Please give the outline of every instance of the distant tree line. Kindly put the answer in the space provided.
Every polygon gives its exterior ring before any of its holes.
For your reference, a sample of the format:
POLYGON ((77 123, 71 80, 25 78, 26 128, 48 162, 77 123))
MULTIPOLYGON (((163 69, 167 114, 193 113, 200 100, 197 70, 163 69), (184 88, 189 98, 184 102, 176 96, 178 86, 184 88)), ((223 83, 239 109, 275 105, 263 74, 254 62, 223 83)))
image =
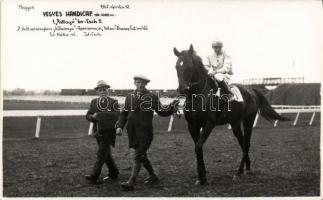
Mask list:
MULTIPOLYGON (((61 91, 46 90, 40 91, 30 90, 26 90, 22 88, 15 88, 17 89, 9 90, 3 90, 3 95, 5 96, 16 95, 14 96, 39 95, 79 95, 83 96, 90 95, 96 95, 96 91, 93 89, 61 89, 61 91)), ((160 90, 154 89, 150 91, 156 94, 165 95, 169 97, 174 97, 178 94, 176 90, 160 90)), ((133 91, 133 89, 117 89, 113 90, 110 90, 111 95, 114 96, 126 96, 128 93, 133 91)))
POLYGON ((27 90, 20 88, 15 88, 17 89, 9 90, 3 90, 3 95, 6 96, 14 95, 18 96, 35 95, 59 95, 60 93, 59 91, 47 90, 38 91, 32 90, 27 90))

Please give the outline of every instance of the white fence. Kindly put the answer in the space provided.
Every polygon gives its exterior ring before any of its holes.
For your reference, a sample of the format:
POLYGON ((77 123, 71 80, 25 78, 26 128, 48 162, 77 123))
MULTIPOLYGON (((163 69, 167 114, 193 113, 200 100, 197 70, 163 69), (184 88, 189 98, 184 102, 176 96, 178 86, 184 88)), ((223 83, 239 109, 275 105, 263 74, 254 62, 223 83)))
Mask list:
MULTIPOLYGON (((321 111, 320 106, 295 106, 277 105, 273 105, 273 106, 278 113, 297 113, 297 114, 294 120, 293 125, 294 126, 296 126, 297 123, 300 115, 300 113, 313 113, 309 122, 309 125, 312 125, 313 122, 315 117, 316 113, 321 111)), ((276 127, 278 123, 278 120, 276 120, 274 124, 274 127, 276 127)))
MULTIPOLYGON (((7 110, 3 111, 3 117, 37 117, 35 134, 35 138, 39 138, 40 134, 41 122, 41 117, 50 116, 83 116, 86 114, 87 110, 7 110)), ((320 106, 295 106, 277 105, 273 105, 273 108, 279 113, 297 113, 292 126, 296 126, 300 115, 302 113, 313 113, 308 124, 308 125, 312 125, 313 122, 316 114, 321 112, 320 106)), ((168 132, 172 131, 172 126, 174 118, 174 116, 172 115, 169 122, 168 128, 168 132)), ((88 136, 92 134, 91 130, 92 132, 93 123, 90 123, 88 134, 88 136)), ((257 115, 254 123, 254 127, 256 127, 258 121, 259 115, 258 113, 257 115)), ((278 121, 277 119, 274 123, 274 127, 278 126, 278 121)))
MULTIPOLYGON (((85 116, 87 110, 7 110, 3 111, 3 117, 37 117, 35 134, 35 138, 39 138, 41 123, 41 117, 52 116, 85 116)), ((90 123, 89 131, 88 134, 91 134, 91 132, 93 125, 94 124, 90 123)))

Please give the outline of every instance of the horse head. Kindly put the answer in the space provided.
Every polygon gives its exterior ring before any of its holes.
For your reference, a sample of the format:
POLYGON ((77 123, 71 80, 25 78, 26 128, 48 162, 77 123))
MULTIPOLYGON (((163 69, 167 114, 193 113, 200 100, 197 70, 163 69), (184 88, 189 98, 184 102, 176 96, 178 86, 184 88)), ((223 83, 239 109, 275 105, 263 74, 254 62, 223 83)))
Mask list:
POLYGON ((174 50, 173 48, 174 53, 178 58, 176 64, 176 68, 178 79, 179 85, 177 90, 182 94, 187 92, 193 84, 206 77, 207 77, 207 74, 205 69, 204 69, 202 61, 200 57, 196 55, 192 44, 191 43, 189 50, 184 50, 180 52, 174 46, 174 50))

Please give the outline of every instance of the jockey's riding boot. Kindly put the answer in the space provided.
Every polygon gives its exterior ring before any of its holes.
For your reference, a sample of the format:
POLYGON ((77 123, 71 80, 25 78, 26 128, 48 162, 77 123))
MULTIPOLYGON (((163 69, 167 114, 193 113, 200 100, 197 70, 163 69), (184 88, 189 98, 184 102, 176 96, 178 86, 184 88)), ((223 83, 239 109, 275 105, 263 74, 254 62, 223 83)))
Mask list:
POLYGON ((133 165, 132 172, 130 177, 128 181, 126 182, 121 183, 121 188, 126 191, 129 191, 134 189, 134 184, 139 173, 141 166, 141 160, 134 160, 133 165))
POLYGON ((232 100, 234 95, 231 91, 228 85, 225 81, 221 81, 220 83, 219 81, 219 84, 224 93, 222 94, 225 94, 229 96, 229 99, 227 100, 232 100))

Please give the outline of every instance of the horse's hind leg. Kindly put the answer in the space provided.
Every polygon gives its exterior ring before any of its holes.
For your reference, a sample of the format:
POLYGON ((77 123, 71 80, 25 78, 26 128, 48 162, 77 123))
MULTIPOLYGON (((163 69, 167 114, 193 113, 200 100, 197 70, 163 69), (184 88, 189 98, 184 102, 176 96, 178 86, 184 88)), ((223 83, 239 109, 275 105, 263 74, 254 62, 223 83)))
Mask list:
POLYGON ((237 139, 242 150, 243 154, 240 164, 239 169, 238 167, 237 175, 239 175, 243 173, 244 169, 245 158, 244 141, 244 137, 242 133, 241 126, 241 122, 239 121, 240 122, 231 123, 232 130, 234 134, 237 139))
POLYGON ((250 143, 252 132, 252 130, 255 118, 257 114, 257 112, 254 112, 246 117, 243 121, 244 129, 244 143, 246 154, 245 152, 246 156, 245 160, 246 162, 246 168, 247 172, 250 171, 250 160, 249 155, 250 143))

